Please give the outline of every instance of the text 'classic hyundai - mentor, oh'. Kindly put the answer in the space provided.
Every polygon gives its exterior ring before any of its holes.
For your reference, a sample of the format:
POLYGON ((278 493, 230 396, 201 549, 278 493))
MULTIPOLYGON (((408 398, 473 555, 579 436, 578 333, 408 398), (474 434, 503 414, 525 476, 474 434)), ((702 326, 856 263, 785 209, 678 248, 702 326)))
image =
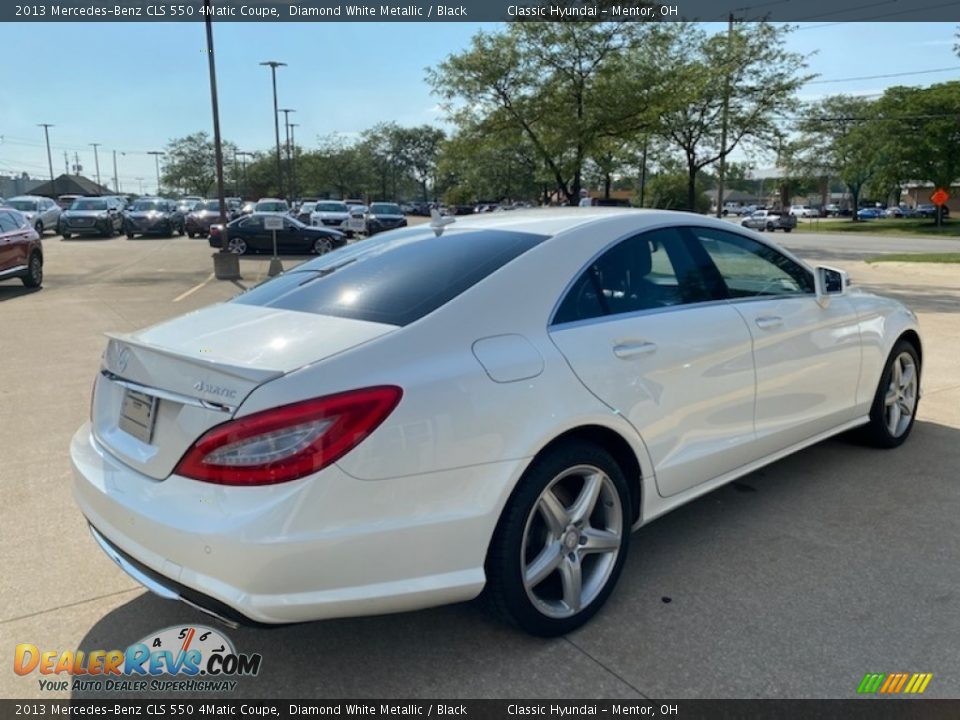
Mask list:
POLYGON ((111 335, 96 380, 90 419, 73 437, 75 496, 99 545, 130 575, 164 597, 181 599, 230 622, 279 623, 408 610, 473 598, 484 591, 501 614, 529 632, 547 636, 568 632, 592 617, 613 590, 627 554, 631 530, 739 476, 835 434, 856 428, 877 447, 893 448, 908 438, 917 412, 922 351, 916 316, 898 302, 849 288, 842 271, 809 266, 750 230, 691 214, 591 208, 480 215, 391 231, 311 260, 230 300, 131 334, 111 335))

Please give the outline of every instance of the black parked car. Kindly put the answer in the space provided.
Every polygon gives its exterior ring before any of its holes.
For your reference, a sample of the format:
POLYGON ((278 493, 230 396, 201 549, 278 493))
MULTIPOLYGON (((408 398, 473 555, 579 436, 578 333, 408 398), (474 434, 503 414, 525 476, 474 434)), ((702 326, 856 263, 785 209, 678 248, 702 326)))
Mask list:
POLYGON ((407 221, 405 216, 399 205, 394 203, 374 203, 370 205, 366 218, 366 234, 369 236, 387 230, 407 226, 407 221))
POLYGON ((185 231, 185 217, 177 208, 177 204, 172 201, 159 198, 140 198, 130 205, 125 213, 124 226, 124 231, 128 238, 132 238, 136 235, 158 234, 169 238, 175 233, 182 235, 185 231))
MULTIPOLYGON (((273 231, 265 229, 264 217, 278 218, 277 213, 255 213, 237 219, 224 225, 210 225, 209 243, 212 248, 221 248, 225 245, 229 251, 238 254, 250 252, 273 252, 273 231)), ((280 216, 283 221, 283 229, 276 231, 278 252, 310 253, 323 254, 344 245, 346 241, 345 235, 338 231, 326 228, 308 226, 289 216, 280 216)))
MULTIPOLYGON (((185 226, 188 236, 192 238, 196 236, 206 236, 209 232, 210 225, 220 222, 220 202, 214 199, 200 203, 185 217, 185 226)), ((237 211, 228 206, 227 217, 228 222, 236 217, 237 211)))
POLYGON ((124 200, 116 197, 82 197, 73 201, 69 208, 61 213, 58 223, 58 231, 64 239, 68 239, 74 235, 98 235, 102 237, 112 237, 123 230, 124 220, 122 212, 124 205, 124 200))

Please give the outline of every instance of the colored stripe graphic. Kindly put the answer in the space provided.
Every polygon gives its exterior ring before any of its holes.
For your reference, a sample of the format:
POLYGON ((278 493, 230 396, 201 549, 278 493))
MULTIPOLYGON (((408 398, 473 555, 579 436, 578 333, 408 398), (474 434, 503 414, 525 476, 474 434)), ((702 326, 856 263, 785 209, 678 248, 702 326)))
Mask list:
POLYGON ((932 673, 866 673, 857 688, 857 694, 871 694, 875 693, 886 694, 922 694, 933 677, 932 673))

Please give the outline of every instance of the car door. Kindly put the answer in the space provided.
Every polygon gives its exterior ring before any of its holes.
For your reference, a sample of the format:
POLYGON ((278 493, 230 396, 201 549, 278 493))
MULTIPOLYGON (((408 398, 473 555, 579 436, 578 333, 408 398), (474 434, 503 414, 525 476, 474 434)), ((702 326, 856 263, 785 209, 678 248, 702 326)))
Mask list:
POLYGON ((11 213, 0 210, 0 273, 26 263, 20 256, 19 245, 19 230, 18 225, 11 213))
POLYGON ((808 439, 854 418, 854 408, 861 363, 861 347, 857 314, 850 299, 842 296, 831 297, 829 304, 821 305, 815 297, 813 273, 777 248, 742 234, 711 228, 690 228, 698 241, 714 263, 727 289, 730 304, 744 319, 752 337, 757 377, 757 393, 755 419, 758 458, 808 439))
POLYGON ((722 285, 706 280, 690 250, 695 243, 676 229, 662 229, 640 234, 616 243, 588 265, 570 287, 554 315, 549 334, 579 379, 597 398, 629 420, 641 436, 654 463, 658 491, 664 496, 674 495, 743 465, 753 436, 754 370, 750 334, 741 315, 723 299, 722 285))
POLYGON ((263 215, 257 216, 250 216, 246 218, 238 224, 236 230, 231 230, 230 235, 241 237, 246 243, 248 247, 253 250, 261 250, 272 249, 272 236, 264 229, 263 215))

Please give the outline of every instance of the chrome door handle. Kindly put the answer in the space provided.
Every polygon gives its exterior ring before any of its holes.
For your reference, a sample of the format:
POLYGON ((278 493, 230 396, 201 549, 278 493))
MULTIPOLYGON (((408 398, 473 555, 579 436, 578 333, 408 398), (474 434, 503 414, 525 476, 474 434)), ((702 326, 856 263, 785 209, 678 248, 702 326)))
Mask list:
POLYGON ((759 329, 771 329, 779 327, 783 325, 783 319, 778 316, 760 316, 755 319, 755 323, 759 329))
POLYGON ((635 343, 625 343, 614 346, 613 351, 616 357, 623 359, 629 359, 634 357, 654 353, 657 349, 657 344, 649 342, 639 342, 635 343))

